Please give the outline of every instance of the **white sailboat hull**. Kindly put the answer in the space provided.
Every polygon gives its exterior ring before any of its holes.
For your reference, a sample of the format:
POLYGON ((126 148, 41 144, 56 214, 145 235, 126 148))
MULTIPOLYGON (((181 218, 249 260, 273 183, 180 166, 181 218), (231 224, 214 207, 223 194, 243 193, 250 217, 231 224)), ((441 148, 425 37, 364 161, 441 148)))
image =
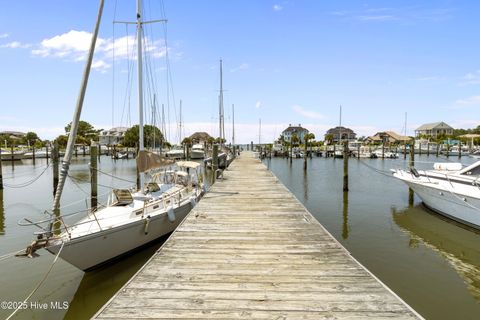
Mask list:
MULTIPOLYGON (((186 216, 192 208, 192 203, 186 200, 182 205, 174 209, 176 220, 172 222, 168 220, 167 211, 152 217, 148 225, 146 234, 145 219, 138 220, 131 223, 104 230, 88 235, 69 240, 65 243, 60 255, 62 259, 82 270, 88 270, 142 246, 174 231, 175 229, 186 216)), ((57 254, 61 247, 61 243, 46 247, 52 254, 57 254)))

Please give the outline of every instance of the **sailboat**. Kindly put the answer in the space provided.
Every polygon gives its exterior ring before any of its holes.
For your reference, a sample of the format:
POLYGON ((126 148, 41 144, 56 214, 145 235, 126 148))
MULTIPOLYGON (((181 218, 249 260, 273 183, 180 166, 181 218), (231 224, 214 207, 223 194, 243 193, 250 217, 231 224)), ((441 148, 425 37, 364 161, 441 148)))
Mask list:
MULTIPOLYGON (((139 154, 137 158, 137 167, 140 174, 140 186, 139 190, 127 189, 114 189, 106 206, 97 210, 90 210, 85 218, 72 225, 67 225, 62 217, 51 213, 51 218, 33 223, 26 219, 22 225, 34 225, 42 227, 42 231, 36 232, 37 238, 26 250, 24 256, 34 256, 37 249, 44 248, 82 270, 88 270, 135 249, 173 231, 194 206, 203 194, 203 187, 198 176, 198 163, 185 161, 176 163, 178 170, 158 170, 166 164, 166 160, 157 155, 144 150, 143 126, 142 61, 142 25, 150 21, 143 22, 141 1, 137 0, 137 24, 139 125, 139 154), (145 185, 145 172, 156 168, 157 172, 152 175, 152 180, 145 185), (41 224, 49 224, 45 229, 41 224)), ((103 0, 101 0, 96 24, 86 65, 65 155, 62 164, 61 174, 55 196, 52 212, 59 212, 60 199, 67 175, 77 131, 82 106, 103 8, 103 0)))

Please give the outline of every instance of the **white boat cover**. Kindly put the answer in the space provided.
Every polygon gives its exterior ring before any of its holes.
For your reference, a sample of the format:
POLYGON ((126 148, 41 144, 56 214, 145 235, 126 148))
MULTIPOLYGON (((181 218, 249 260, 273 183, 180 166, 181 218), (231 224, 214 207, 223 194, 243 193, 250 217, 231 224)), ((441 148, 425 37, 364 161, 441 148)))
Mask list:
POLYGON ((462 169, 462 164, 460 163, 434 163, 434 168, 435 170, 450 171, 457 171, 462 169))

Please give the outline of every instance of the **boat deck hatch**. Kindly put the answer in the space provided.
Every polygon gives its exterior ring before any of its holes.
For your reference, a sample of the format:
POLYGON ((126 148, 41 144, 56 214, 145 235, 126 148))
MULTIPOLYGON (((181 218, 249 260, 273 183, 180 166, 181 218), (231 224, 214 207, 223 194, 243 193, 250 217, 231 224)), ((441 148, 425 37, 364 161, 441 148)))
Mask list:
POLYGON ((116 199, 115 203, 112 205, 118 206, 127 205, 132 203, 133 202, 133 198, 130 191, 127 189, 114 189, 113 192, 114 196, 115 194, 116 199))
POLYGON ((150 192, 155 192, 160 190, 160 188, 158 184, 154 182, 150 182, 146 185, 146 189, 150 192))

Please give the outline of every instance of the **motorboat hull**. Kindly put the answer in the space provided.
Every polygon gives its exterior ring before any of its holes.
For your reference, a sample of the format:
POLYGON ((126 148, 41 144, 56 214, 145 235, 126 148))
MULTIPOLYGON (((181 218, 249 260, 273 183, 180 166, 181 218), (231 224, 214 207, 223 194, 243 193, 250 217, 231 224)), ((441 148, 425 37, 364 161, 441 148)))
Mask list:
POLYGON ((405 182, 419 197, 427 207, 436 212, 449 218, 477 229, 480 229, 480 188, 477 186, 464 184, 460 184, 454 187, 451 181, 437 182, 432 179, 431 182, 427 180, 417 179, 410 177, 410 173, 403 171, 402 173, 398 172, 393 175, 405 182), (470 194, 475 196, 467 195, 470 194))
MULTIPOLYGON (((175 229, 191 210, 194 206, 190 200, 186 199, 180 205, 174 209, 176 219, 172 223, 168 218, 167 212, 152 216, 146 229, 146 219, 141 219, 127 224, 93 233, 89 235, 83 236, 66 241, 60 255, 62 259, 82 270, 87 271, 140 247, 174 231, 175 229)), ((46 248, 49 252, 57 255, 61 247, 61 241, 46 248)))

